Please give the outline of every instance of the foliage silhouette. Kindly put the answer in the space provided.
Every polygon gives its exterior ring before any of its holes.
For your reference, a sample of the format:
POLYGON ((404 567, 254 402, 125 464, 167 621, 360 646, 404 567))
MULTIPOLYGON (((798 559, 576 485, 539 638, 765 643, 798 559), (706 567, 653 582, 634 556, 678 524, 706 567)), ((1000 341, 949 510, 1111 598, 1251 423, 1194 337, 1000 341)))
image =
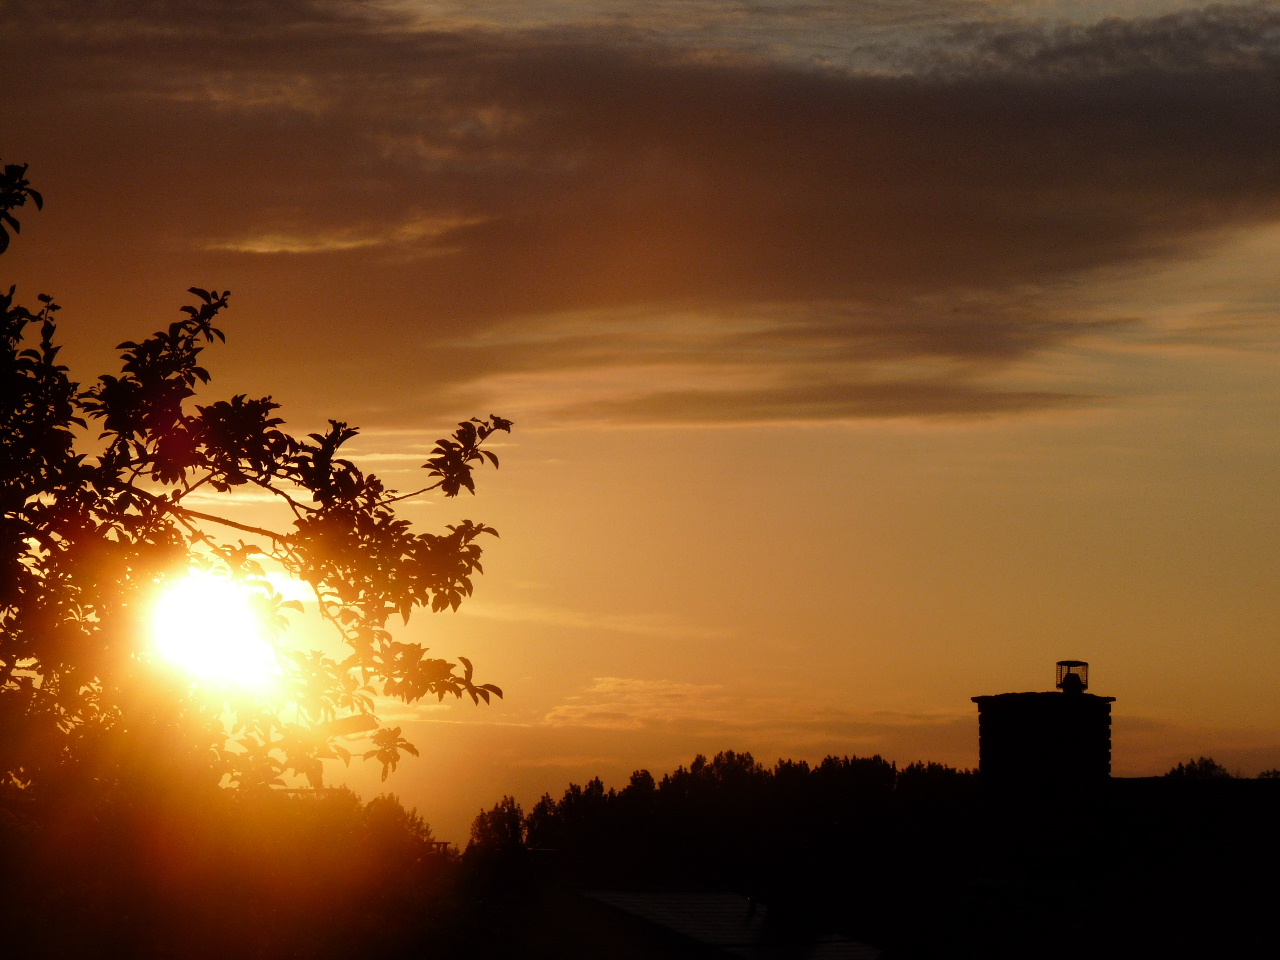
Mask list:
MULTIPOLYGON (((733 891, 765 906, 779 942, 760 945, 760 956, 816 956, 823 933, 840 933, 883 949, 885 958, 1059 958, 1196 957, 1231 953, 1264 955, 1273 948, 1272 904, 1280 891, 1280 875, 1268 868, 1280 854, 1276 778, 1162 777, 1108 780, 1101 790, 1030 789, 1008 804, 1002 791, 983 793, 980 775, 931 762, 898 766, 879 757, 828 757, 816 764, 782 759, 767 769, 745 753, 724 752, 658 777, 638 770, 622 789, 608 789, 600 779, 569 785, 559 799, 545 794, 524 818, 526 858, 508 858, 488 889, 505 889, 506 899, 488 920, 489 930, 533 928, 572 903, 553 894, 564 889, 658 891, 694 910, 699 894, 733 891)), ((549 926, 543 938, 556 946, 537 952, 532 932, 514 944, 495 937, 491 956, 567 957, 563 927, 549 926)), ((1188 765, 1201 772, 1223 769, 1211 760, 1188 765)))
POLYGON ((497 854, 514 854, 524 849, 524 813, 518 802, 512 796, 505 796, 489 810, 480 812, 472 824, 466 856, 487 856, 497 854))
POLYGON ((1186 763, 1179 762, 1176 766, 1163 775, 1166 777, 1183 779, 1206 780, 1232 779, 1233 775, 1227 768, 1216 762, 1213 758, 1201 756, 1186 763))
POLYGON ((658 780, 647 770, 636 771, 622 790, 606 789, 597 777, 583 786, 571 783, 558 800, 545 794, 530 810, 524 821, 525 842, 532 849, 555 849, 568 869, 580 873, 585 882, 607 883, 621 875, 653 881, 674 878, 693 886, 728 887, 754 895, 775 892, 799 872, 819 876, 848 856, 865 857, 882 844, 887 822, 921 819, 914 842, 935 836, 938 827, 966 811, 977 793, 974 774, 935 764, 914 764, 901 770, 881 757, 827 757, 812 768, 807 762, 782 760, 769 770, 747 753, 724 751, 709 760, 702 755, 658 780))
MULTIPOLYGON (((496 432, 510 432, 511 422, 497 416, 467 421, 438 443, 423 465, 432 483, 400 495, 341 455, 357 429, 332 419, 326 430, 299 438, 285 432, 273 399, 238 396, 195 405, 196 392, 211 380, 201 354, 224 336, 216 323, 228 304, 228 293, 194 287, 182 318, 143 340, 120 343, 121 369, 83 388, 59 362, 54 299, 42 293, 34 312, 16 302, 14 288, 0 295, 0 725, 0 788, 103 786, 162 775, 253 788, 283 785, 287 773, 321 784, 324 760, 351 760, 350 737, 373 733, 363 757, 380 762, 384 780, 405 752, 417 753, 396 727, 378 728, 373 697, 379 694, 409 702, 425 697, 468 696, 477 703, 503 694, 494 684, 475 682, 471 662, 430 657, 422 645, 393 640, 388 620, 420 608, 456 610, 482 571, 480 539, 497 531, 466 519, 439 534, 414 532, 395 505, 431 489, 449 497, 475 490, 473 469, 499 460, 482 445, 496 432), (260 696, 177 677, 155 661, 145 627, 148 610, 161 591, 196 570, 245 585, 262 620, 278 635, 300 603, 280 597, 266 575, 274 570, 309 584, 321 612, 345 646, 338 658, 276 646, 281 692, 260 696), (191 493, 230 495, 245 488, 266 492, 289 513, 289 526, 273 530, 194 508, 191 493)), ((7 165, 0 183, 0 250, 20 225, 10 211, 43 198, 27 182, 25 166, 7 165)))
POLYGON ((43 196, 31 186, 25 175, 28 168, 26 164, 19 165, 7 164, 0 175, 0 254, 8 248, 10 241, 10 229, 15 233, 20 233, 20 222, 12 215, 11 211, 25 205, 29 199, 39 210, 43 207, 43 196))
POLYGON ((40 803, 0 822, 0 849, 9 861, 0 877, 0 921, 6 926, 5 956, 100 958, 241 958, 421 957, 429 944, 441 945, 456 929, 459 857, 432 841, 430 826, 391 795, 361 803, 351 791, 339 788, 312 792, 192 790, 164 794, 84 796, 59 808, 40 803))

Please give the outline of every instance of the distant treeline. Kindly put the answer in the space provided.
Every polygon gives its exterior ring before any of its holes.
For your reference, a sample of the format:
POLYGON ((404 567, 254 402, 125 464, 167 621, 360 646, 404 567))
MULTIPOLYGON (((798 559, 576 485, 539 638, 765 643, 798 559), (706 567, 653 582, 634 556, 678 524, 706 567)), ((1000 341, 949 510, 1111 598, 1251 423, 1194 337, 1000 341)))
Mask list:
MULTIPOLYGON (((1251 779, 1237 777, 1211 758, 1197 757, 1155 778, 984 792, 978 773, 931 762, 897 766, 881 757, 828 757, 816 765, 784 760, 766 768, 749 754, 727 751, 656 778, 642 769, 621 789, 606 789, 601 780, 570 784, 559 799, 545 794, 527 813, 509 796, 476 818, 467 857, 526 888, 734 891, 769 905, 772 920, 801 930, 839 932, 885 949, 887 958, 1201 956, 1216 945, 1255 951, 1269 942, 1268 899, 1280 894, 1275 872, 1258 881, 1256 867, 1280 856, 1280 793, 1275 770, 1251 779)), ((536 927, 542 909, 511 907, 518 928, 536 927)))
POLYGON ((747 753, 725 751, 708 760, 702 756, 659 779, 641 769, 622 790, 606 789, 599 779, 569 786, 559 799, 544 795, 526 815, 510 796, 476 818, 468 854, 525 861, 527 868, 574 887, 680 890, 731 890, 770 904, 775 916, 794 915, 798 920, 838 912, 843 927, 875 942, 902 916, 901 904, 886 903, 883 892, 911 893, 917 900, 938 897, 961 880, 952 873, 963 862, 976 834, 977 774, 935 763, 914 763, 901 768, 881 757, 828 757, 816 765, 786 759, 767 769, 747 753), (932 865, 927 872, 914 868, 925 861, 932 865))
MULTIPOLYGON (((748 754, 729 750, 717 754, 709 761, 702 755, 658 780, 646 769, 635 771, 624 789, 607 788, 599 777, 582 784, 570 783, 559 800, 546 793, 527 814, 513 797, 506 797, 473 820, 469 847, 472 853, 525 848, 553 850, 573 858, 607 859, 602 853, 627 851, 626 869, 634 872, 636 854, 648 857, 665 847, 743 846, 757 853, 780 844, 791 849, 844 836, 869 817, 923 812, 956 814, 972 805, 977 796, 978 772, 932 762, 913 762, 901 768, 881 757, 828 756, 812 767, 807 761, 780 760, 768 769, 748 754)), ((1162 776, 1174 780, 1214 780, 1243 779, 1212 758, 1202 756, 1176 765, 1162 776)), ((1258 774, 1257 779, 1280 779, 1280 770, 1270 769, 1258 774)))
POLYGON ((564 861, 602 881, 625 875, 630 879, 676 875, 692 885, 729 881, 744 889, 769 887, 774 866, 802 851, 825 858, 840 857, 848 844, 865 845, 893 833, 892 822, 926 813, 946 820, 967 815, 977 795, 974 773, 935 763, 913 763, 900 769, 881 757, 828 757, 812 767, 805 761, 781 760, 768 769, 748 754, 725 750, 710 760, 701 755, 658 780, 647 770, 636 771, 622 790, 606 789, 598 777, 581 786, 572 782, 559 800, 545 794, 525 816, 511 797, 477 817, 472 830, 472 847, 553 849, 564 861))
MULTIPOLYGON (((1247 779, 1237 773, 1233 774, 1228 768, 1210 757, 1202 756, 1185 763, 1181 762, 1163 775, 1168 778, 1206 780, 1247 779)), ((1265 780, 1280 779, 1280 769, 1272 768, 1260 772, 1255 779, 1265 780)))

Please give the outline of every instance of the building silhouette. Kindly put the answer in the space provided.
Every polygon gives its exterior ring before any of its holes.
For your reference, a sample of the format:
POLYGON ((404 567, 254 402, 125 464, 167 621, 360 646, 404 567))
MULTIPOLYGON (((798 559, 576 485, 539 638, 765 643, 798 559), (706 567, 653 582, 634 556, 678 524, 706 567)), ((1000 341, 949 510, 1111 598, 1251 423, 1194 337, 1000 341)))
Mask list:
POLYGON ((1088 662, 1065 660, 1057 663, 1056 691, 1011 693, 972 697, 979 710, 979 769, 984 785, 1066 786, 1103 782, 1111 776, 1111 705, 1116 699, 1088 693, 1088 662))

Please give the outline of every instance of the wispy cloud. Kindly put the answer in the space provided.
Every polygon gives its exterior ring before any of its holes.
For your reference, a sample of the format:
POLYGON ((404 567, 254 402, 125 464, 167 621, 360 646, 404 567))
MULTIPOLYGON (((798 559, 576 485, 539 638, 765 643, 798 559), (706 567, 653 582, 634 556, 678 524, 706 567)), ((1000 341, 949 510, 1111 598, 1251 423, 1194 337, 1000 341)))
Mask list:
POLYGON ((451 251, 448 246, 433 244, 455 230, 482 222, 482 218, 437 216, 416 219, 390 228, 353 228, 310 235, 270 232, 253 234, 237 239, 213 241, 206 245, 208 250, 253 254, 308 254, 341 252, 373 247, 413 246, 417 255, 440 255, 451 251))
POLYGON ((505 622, 538 624, 575 630, 694 640, 716 639, 726 637, 728 633, 682 623, 666 614, 598 614, 530 603, 509 603, 497 604, 474 599, 465 609, 468 615, 505 622))
POLYGON ((588 688, 549 711, 543 721, 550 726, 627 731, 647 731, 661 735, 677 729, 690 738, 716 737, 721 742, 753 742, 802 753, 834 743, 845 744, 844 749, 868 753, 883 750, 891 743, 946 744, 948 740, 969 734, 976 721, 967 712, 917 715, 840 709, 794 696, 752 694, 720 685, 644 679, 607 677, 594 680, 588 688))
POLYGON ((664 722, 692 720, 721 723, 732 700, 721 686, 606 677, 597 678, 585 692, 554 708, 546 715, 545 722, 552 725, 568 725, 612 729, 640 729, 659 719, 664 722))
POLYGON ((258 505, 279 502, 279 498, 270 492, 260 488, 246 486, 238 489, 232 489, 224 492, 196 490, 185 495, 182 502, 190 506, 203 506, 216 505, 223 507, 230 505, 258 505))

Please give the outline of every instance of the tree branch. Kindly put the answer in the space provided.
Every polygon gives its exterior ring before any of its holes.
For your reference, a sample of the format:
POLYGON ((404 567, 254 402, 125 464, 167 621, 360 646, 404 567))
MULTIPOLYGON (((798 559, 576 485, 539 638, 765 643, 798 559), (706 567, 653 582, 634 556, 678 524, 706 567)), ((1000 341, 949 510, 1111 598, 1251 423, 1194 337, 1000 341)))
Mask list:
POLYGON ((277 543, 288 545, 290 541, 289 537, 264 528, 242 523, 226 518, 189 509, 165 497, 156 495, 131 484, 112 480, 108 485, 115 488, 127 490, 159 508, 176 516, 218 524, 269 539, 277 543))

